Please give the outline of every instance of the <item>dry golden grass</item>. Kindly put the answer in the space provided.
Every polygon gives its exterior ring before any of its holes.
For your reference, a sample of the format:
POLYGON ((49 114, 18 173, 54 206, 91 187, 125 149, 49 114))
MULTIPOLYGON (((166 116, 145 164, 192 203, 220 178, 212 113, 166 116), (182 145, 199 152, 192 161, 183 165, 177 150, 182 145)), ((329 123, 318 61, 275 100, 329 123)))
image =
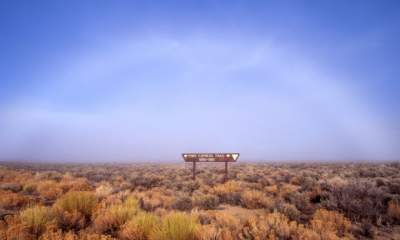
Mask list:
POLYGON ((311 228, 321 236, 330 235, 336 235, 342 237, 346 235, 349 231, 351 227, 351 222, 341 214, 333 211, 329 211, 324 209, 318 209, 315 213, 311 222, 311 228))
POLYGON ((94 225, 97 232, 102 233, 115 234, 119 230, 121 226, 133 218, 140 210, 138 201, 134 197, 129 197, 122 203, 114 204, 100 211, 97 215, 94 220, 94 225))
POLYGON ((22 222, 29 232, 29 233, 33 235, 37 238, 38 237, 45 231, 46 227, 53 219, 54 218, 53 213, 50 208, 41 206, 37 206, 26 209, 20 213, 20 217, 22 222))
POLYGON ((199 225, 196 218, 187 214, 183 213, 174 213, 169 214, 163 218, 160 226, 155 228, 150 234, 149 239, 154 240, 195 240, 199 229, 199 225))
POLYGON ((242 184, 240 182, 236 181, 228 181, 227 183, 221 184, 218 185, 213 188, 212 192, 220 198, 221 202, 236 204, 240 202, 240 195, 243 190, 242 184))
POLYGON ((257 190, 246 190, 241 193, 241 201, 243 206, 250 209, 263 208, 271 209, 273 208, 275 204, 273 200, 262 192, 257 190))
POLYGON ((73 229, 78 230, 85 227, 90 219, 92 215, 93 211, 96 206, 97 201, 93 193, 89 192, 79 191, 77 192, 70 192, 58 199, 54 205, 55 212, 58 223, 61 228, 65 230, 69 229, 73 229))
POLYGON ((40 195, 41 196, 46 200, 55 200, 59 198, 63 193, 63 191, 61 187, 54 181, 46 180, 48 181, 39 182, 39 184, 37 186, 37 190, 40 195))
POLYGON ((119 235, 121 239, 126 240, 147 240, 155 229, 158 229, 160 226, 160 220, 155 216, 153 214, 142 212, 135 217, 124 225, 119 235))
POLYGON ((69 192, 63 196, 55 202, 55 207, 61 210, 69 213, 78 212, 82 214, 86 217, 90 217, 94 208, 96 205, 96 199, 93 193, 89 192, 69 192))
POLYGON ((114 191, 113 186, 112 188, 111 184, 105 183, 103 183, 97 187, 95 191, 96 196, 99 198, 104 198, 112 194, 114 191))
POLYGON ((14 210, 22 208, 28 205, 33 202, 32 198, 27 196, 12 192, 8 191, 1 191, 0 189, 0 209, 3 209, 14 210))
POLYGON ((400 204, 398 200, 391 200, 388 205, 388 209, 387 211, 389 216, 394 219, 394 220, 399 222, 400 220, 400 204))

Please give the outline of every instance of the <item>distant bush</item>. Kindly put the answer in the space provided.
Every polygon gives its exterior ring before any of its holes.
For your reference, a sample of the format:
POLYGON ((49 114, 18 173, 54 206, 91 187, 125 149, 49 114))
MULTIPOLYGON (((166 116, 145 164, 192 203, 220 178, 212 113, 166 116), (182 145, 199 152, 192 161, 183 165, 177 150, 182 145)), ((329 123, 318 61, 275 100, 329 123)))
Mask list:
POLYGON ((152 175, 141 175, 143 176, 138 176, 132 179, 131 180, 132 185, 133 185, 136 187, 140 186, 145 188, 147 189, 161 185, 162 180, 163 180, 160 176, 152 175))
POLYGON ((150 240, 195 240, 197 232, 199 225, 194 217, 187 214, 181 213, 171 213, 164 217, 160 226, 153 231, 150 236, 150 240))
POLYGON ((273 208, 274 202, 271 198, 267 197, 263 192, 256 190, 247 190, 241 193, 241 204, 245 207, 251 209, 262 208, 266 208, 268 209, 273 208))
POLYGON ((223 202, 238 205, 240 202, 241 197, 240 195, 243 190, 240 183, 237 181, 229 181, 225 183, 215 186, 214 185, 213 191, 219 198, 221 202, 223 202))
POLYGON ((176 201, 175 197, 173 197, 171 193, 166 193, 165 190, 161 189, 157 189, 153 188, 152 190, 148 190, 143 192, 133 194, 139 199, 140 207, 143 209, 147 211, 154 211, 159 208, 163 208, 170 209, 175 202, 176 201))
POLYGON ((202 209, 209 210, 215 209, 218 207, 219 203, 219 199, 217 196, 210 194, 200 194, 195 197, 194 202, 195 205, 202 209))
POLYGON ((7 191, 18 192, 22 190, 22 186, 18 183, 2 183, 4 184, 0 184, 0 189, 3 190, 7 191))
POLYGON ((158 198, 155 198, 143 197, 139 199, 140 205, 141 208, 147 211, 153 211, 157 209, 158 208, 162 207, 163 205, 162 199, 158 198))
POLYGON ((23 186, 23 192, 27 194, 32 194, 36 193, 37 189, 37 184, 33 183, 29 183, 23 186))
POLYGON ((285 203, 279 203, 277 206, 278 211, 280 212, 289 218, 290 220, 295 221, 299 221, 300 219, 301 213, 293 204, 285 203))
POLYGON ((102 184, 96 188, 95 193, 98 198, 103 198, 108 196, 114 192, 114 191, 113 187, 109 184, 102 184))
POLYGON ((10 210, 16 210, 28 205, 32 202, 32 199, 30 197, 22 195, 12 192, 7 191, 7 192, 0 191, 0 208, 10 210))
POLYGON ((178 199, 176 199, 172 206, 172 208, 177 210, 184 211, 191 210, 193 206, 191 197, 186 196, 181 196, 183 197, 178 197, 178 199))
POLYGON ((40 236, 44 231, 46 229, 46 225, 53 219, 53 214, 51 210, 49 208, 41 206, 36 206, 27 209, 21 212, 20 217, 22 222, 27 228, 29 232, 29 233, 33 234, 36 238, 40 236))
POLYGON ((63 191, 60 186, 56 182, 52 181, 43 181, 38 184, 37 189, 38 193, 46 200, 48 200, 53 201, 60 197, 63 193, 63 191))
POLYGON ((88 191, 92 190, 92 186, 89 183, 86 178, 77 178, 69 177, 65 177, 60 181, 59 185, 63 192, 74 191, 88 191))

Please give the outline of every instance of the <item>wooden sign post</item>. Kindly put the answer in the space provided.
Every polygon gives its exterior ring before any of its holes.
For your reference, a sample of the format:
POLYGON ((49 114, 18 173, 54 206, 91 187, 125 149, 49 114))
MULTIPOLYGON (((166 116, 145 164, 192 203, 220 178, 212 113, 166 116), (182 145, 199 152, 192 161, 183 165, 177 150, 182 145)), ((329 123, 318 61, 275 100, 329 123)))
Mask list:
POLYGON ((195 180, 196 176, 196 163, 199 162, 225 162, 225 175, 224 180, 226 181, 228 178, 228 162, 236 162, 239 157, 240 153, 183 153, 182 156, 185 162, 192 162, 193 164, 193 180, 195 180))

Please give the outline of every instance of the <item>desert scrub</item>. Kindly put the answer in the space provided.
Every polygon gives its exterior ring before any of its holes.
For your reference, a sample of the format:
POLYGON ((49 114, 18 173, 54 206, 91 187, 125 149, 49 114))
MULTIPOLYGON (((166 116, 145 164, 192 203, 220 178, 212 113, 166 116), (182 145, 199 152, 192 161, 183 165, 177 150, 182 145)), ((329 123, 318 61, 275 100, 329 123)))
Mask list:
POLYGON ((290 222, 282 213, 275 212, 259 218, 253 217, 247 220, 243 227, 241 234, 242 238, 247 239, 289 239, 292 226, 290 226, 290 222))
POLYGON ((133 197, 129 197, 121 204, 114 205, 110 207, 110 212, 112 216, 117 219, 120 224, 122 224, 131 219, 140 210, 138 200, 133 197))
POLYGON ((51 210, 49 208, 41 206, 36 206, 34 207, 28 208, 23 211, 20 213, 20 217, 22 222, 29 232, 37 238, 38 237, 43 233, 46 228, 46 226, 53 218, 53 214, 51 210))
POLYGON ((11 191, 15 193, 20 192, 22 190, 22 186, 18 183, 13 183, 13 182, 11 183, 4 183, 0 184, 0 189, 3 190, 7 191, 11 191))
POLYGON ((57 231, 47 231, 49 232, 45 232, 41 237, 40 240, 116 240, 116 239, 106 235, 102 235, 94 233, 90 233, 84 232, 75 233, 71 231, 67 232, 57 231))
POLYGON ((53 201, 60 197, 63 193, 63 191, 60 187, 57 182, 48 180, 46 181, 40 182, 37 186, 37 191, 40 195, 42 197, 46 200, 53 201))
POLYGON ((112 194, 114 191, 113 187, 109 184, 107 183, 103 183, 96 188, 95 193, 98 198, 104 198, 112 194))
POLYGON ((64 230, 74 229, 77 230, 84 228, 90 219, 97 202, 96 198, 93 193, 89 192, 70 192, 58 199, 54 205, 55 212, 58 224, 64 230))
POLYGON ((28 233, 27 228, 24 224, 23 225, 19 216, 11 216, 4 221, 0 221, 0 239, 3 240, 31 240, 34 236, 28 233))
POLYGON ((26 196, 11 192, 7 191, 4 191, 0 190, 0 207, 1 209, 12 210, 16 210, 29 205, 32 201, 32 197, 26 196))
POLYGON ((86 217, 90 217, 94 208, 96 205, 97 201, 93 193, 89 192, 79 191, 75 192, 70 192, 66 194, 56 201, 58 202, 55 203, 55 207, 62 209, 64 211, 71 213, 76 211, 77 212, 81 213, 86 217))
POLYGON ((100 212, 96 217, 94 221, 96 232, 102 233, 115 234, 123 224, 132 219, 140 210, 138 201, 134 197, 129 197, 122 203, 118 204, 114 204, 100 212))
POLYGON ((284 215, 278 212, 274 212, 260 217, 252 217, 247 220, 242 229, 240 234, 240 239, 317 239, 338 239, 335 235, 326 238, 320 238, 317 233, 301 224, 299 224, 295 221, 291 221, 284 215))
POLYGON ((247 190, 241 193, 241 204, 245 207, 251 209, 261 208, 265 208, 269 209, 273 207, 274 205, 274 201, 270 198, 266 196, 263 192, 256 190, 247 190))
POLYGON ((33 183, 29 183, 25 185, 24 184, 23 191, 24 193, 28 194, 32 194, 36 193, 37 189, 37 184, 33 183))
POLYGON ((217 208, 219 204, 219 200, 218 197, 211 194, 196 194, 194 198, 194 205, 197 206, 202 209, 209 210, 215 209, 217 208))
POLYGON ((324 209, 318 209, 313 216, 313 218, 310 223, 312 229, 316 232, 321 236, 325 236, 327 234, 332 233, 338 236, 342 237, 349 232, 351 226, 351 222, 341 214, 337 212, 333 211, 329 211, 324 209))
POLYGON ((389 200, 387 214, 395 221, 400 222, 400 204, 398 200, 391 200, 390 202, 389 200))
POLYGON ((182 197, 177 197, 177 198, 173 204, 172 203, 172 208, 176 210, 184 211, 191 210, 193 206, 192 199, 188 196, 180 196, 182 197))
POLYGON ((236 205, 240 203, 240 194, 243 190, 242 186, 241 186, 240 182, 236 181, 229 181, 225 183, 217 185, 218 186, 213 187, 212 191, 218 196, 221 202, 229 203, 232 204, 236 204, 236 205))
POLYGON ((278 211, 286 216, 291 220, 294 221, 298 221, 300 220, 301 212, 292 204, 279 202, 276 207, 278 211))
POLYGON ((196 239, 198 232, 199 225, 196 218, 190 215, 184 213, 180 213, 174 212, 176 213, 171 213, 163 218, 162 221, 161 226, 157 228, 151 233, 150 238, 152 240, 192 240, 196 239))
POLYGON ((347 217, 356 221, 360 221, 362 219, 370 219, 374 222, 377 223, 387 211, 387 206, 386 202, 390 195, 381 188, 376 187, 375 184, 368 181, 362 181, 359 180, 355 181, 351 181, 346 185, 338 187, 328 186, 329 196, 329 200, 323 205, 328 209, 343 212, 347 217))
POLYGON ((139 214, 123 226, 121 231, 119 235, 121 239, 126 240, 145 240, 149 239, 149 237, 153 230, 158 228, 160 223, 159 219, 151 213, 146 213, 144 212, 139 214))
POLYGON ((75 178, 75 179, 71 177, 65 177, 60 181, 59 186, 63 192, 74 191, 91 191, 92 189, 92 188, 86 178, 75 178))

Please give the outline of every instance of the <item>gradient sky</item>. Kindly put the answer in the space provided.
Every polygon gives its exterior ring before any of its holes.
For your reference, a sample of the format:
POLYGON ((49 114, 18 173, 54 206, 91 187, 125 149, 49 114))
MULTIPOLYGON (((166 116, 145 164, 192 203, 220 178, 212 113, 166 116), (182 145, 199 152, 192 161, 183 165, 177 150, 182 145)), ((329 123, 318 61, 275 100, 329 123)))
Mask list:
POLYGON ((241 160, 399 160, 400 153, 400 1, 394 1, 216 1, 12 1, 4 0, 0 4, 0 160, 80 161, 178 161, 182 152, 241 152, 241 160))

